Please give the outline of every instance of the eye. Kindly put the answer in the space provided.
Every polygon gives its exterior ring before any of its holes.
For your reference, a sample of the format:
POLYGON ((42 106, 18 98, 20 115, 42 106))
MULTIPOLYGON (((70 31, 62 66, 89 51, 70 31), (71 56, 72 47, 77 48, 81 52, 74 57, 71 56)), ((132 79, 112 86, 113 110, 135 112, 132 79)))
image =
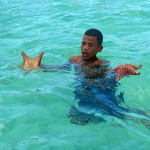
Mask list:
POLYGON ((84 42, 82 42, 82 45, 86 45, 86 43, 84 42))
POLYGON ((93 47, 95 45, 93 43, 89 43, 89 47, 93 47))

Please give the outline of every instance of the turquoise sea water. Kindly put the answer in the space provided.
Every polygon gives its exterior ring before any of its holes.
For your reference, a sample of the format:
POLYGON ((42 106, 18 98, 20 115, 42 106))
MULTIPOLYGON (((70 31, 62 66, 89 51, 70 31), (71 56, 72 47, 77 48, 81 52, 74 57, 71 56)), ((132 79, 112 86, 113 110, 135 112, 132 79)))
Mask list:
POLYGON ((134 149, 141 150, 149 150, 150 140, 150 130, 140 124, 132 122, 122 122, 120 126, 114 121, 107 123, 83 125, 71 124, 67 116, 71 106, 77 102, 74 99, 74 73, 73 69, 70 73, 58 72, 51 72, 33 71, 25 75, 24 71, 18 68, 14 69, 14 66, 18 66, 22 64, 21 51, 26 52, 29 56, 34 57, 44 50, 45 53, 41 63, 51 65, 62 64, 68 61, 70 56, 80 54, 80 45, 83 33, 90 28, 96 28, 102 31, 104 38, 104 49, 98 56, 111 62, 113 68, 122 63, 142 64, 144 66, 140 69, 141 75, 122 79, 118 91, 124 92, 125 105, 143 110, 150 110, 150 104, 149 100, 150 96, 150 45, 150 21, 149 17, 150 9, 150 0, 143 1, 135 0, 116 0, 112 1, 108 0, 89 0, 85 1, 81 0, 64 0, 60 1, 56 0, 0 0, 0 150, 128 150, 134 149))

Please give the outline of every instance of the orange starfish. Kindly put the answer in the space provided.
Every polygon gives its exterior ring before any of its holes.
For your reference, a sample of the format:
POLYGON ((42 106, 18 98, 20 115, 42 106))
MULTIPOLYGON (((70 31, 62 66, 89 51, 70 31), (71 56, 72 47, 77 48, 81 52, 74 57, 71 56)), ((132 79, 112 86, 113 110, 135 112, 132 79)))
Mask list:
POLYGON ((29 71, 35 69, 42 69, 43 68, 41 64, 41 60, 44 53, 45 52, 43 52, 36 57, 35 58, 31 58, 28 56, 23 52, 22 51, 22 56, 24 61, 22 66, 20 67, 23 69, 27 71, 29 71))
POLYGON ((121 65, 120 65, 117 67, 113 69, 116 73, 116 79, 117 81, 121 79, 122 77, 130 75, 138 75, 141 73, 136 71, 136 70, 142 67, 142 65, 138 65, 138 66, 131 64, 123 64, 121 65))

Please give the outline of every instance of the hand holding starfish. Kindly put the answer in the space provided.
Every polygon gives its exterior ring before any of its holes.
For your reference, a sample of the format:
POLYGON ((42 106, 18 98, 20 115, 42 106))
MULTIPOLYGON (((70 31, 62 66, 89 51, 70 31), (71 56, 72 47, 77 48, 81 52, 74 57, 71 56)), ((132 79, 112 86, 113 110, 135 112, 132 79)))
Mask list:
POLYGON ((24 52, 22 52, 22 56, 24 61, 22 66, 20 67, 23 69, 27 71, 35 69, 42 69, 43 68, 41 64, 41 60, 44 53, 45 52, 43 52, 36 57, 35 58, 31 58, 27 56, 24 52))
POLYGON ((117 67, 113 69, 116 73, 116 79, 117 81, 121 79, 122 77, 130 75, 138 75, 141 73, 136 71, 136 70, 142 67, 142 65, 138 65, 138 66, 131 64, 123 64, 121 65, 120 65, 117 67))

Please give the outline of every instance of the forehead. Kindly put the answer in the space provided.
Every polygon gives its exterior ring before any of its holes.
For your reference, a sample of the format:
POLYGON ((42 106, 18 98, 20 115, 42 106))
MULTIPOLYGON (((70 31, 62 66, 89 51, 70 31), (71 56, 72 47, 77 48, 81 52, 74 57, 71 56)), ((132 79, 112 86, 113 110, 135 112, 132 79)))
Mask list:
POLYGON ((96 43, 97 45, 97 38, 93 36, 89 36, 85 35, 84 34, 83 39, 82 41, 90 43, 96 43))

